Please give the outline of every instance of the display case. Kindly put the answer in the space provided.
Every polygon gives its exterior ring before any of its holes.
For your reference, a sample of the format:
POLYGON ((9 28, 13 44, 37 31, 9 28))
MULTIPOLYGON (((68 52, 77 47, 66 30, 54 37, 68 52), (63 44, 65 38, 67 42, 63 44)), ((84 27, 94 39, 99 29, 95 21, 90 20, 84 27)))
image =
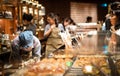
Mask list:
MULTIPOLYGON (((47 75, 56 76, 119 76, 120 74, 120 56, 119 51, 116 50, 115 52, 110 50, 109 46, 110 45, 106 43, 109 42, 109 38, 111 35, 111 33, 107 31, 98 31, 100 32, 94 31, 90 31, 85 34, 86 33, 82 33, 76 34, 78 36, 75 36, 74 41, 72 45, 73 48, 58 49, 52 52, 49 58, 45 58, 40 61, 33 60, 30 62, 24 62, 23 65, 25 67, 18 71, 14 74, 12 76, 18 75, 20 76, 21 74, 24 76, 30 75, 31 74, 34 76, 40 75, 43 76, 49 76, 47 75), (79 39, 79 36, 80 38, 82 34, 83 34, 82 38, 79 39), (108 39, 106 42, 106 38, 108 39), (107 45, 108 47, 106 47, 107 45)), ((118 41, 118 43, 120 38, 119 36, 116 37, 118 41)), ((116 46, 116 49, 120 48, 118 47, 120 46, 116 46)))
POLYGON ((119 47, 119 42, 120 36, 116 36, 116 40, 117 44, 115 46, 114 43, 111 47, 111 37, 113 33, 109 31, 91 31, 87 32, 80 32, 76 34, 75 35, 73 41, 73 49, 66 49, 63 51, 68 51, 66 56, 65 53, 55 53, 54 57, 57 58, 65 58, 69 57, 69 55, 75 58, 73 60, 73 65, 65 72, 64 76, 119 76, 120 72, 119 74, 119 60, 120 56, 119 49, 120 45, 119 47), (71 54, 73 55, 70 55, 71 54))

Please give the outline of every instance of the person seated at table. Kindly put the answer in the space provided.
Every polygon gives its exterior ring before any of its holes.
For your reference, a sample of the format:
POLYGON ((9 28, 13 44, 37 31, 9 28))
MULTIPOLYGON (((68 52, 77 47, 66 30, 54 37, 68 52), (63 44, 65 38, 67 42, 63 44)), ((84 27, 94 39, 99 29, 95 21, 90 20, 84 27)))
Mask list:
POLYGON ((40 58, 41 56, 41 44, 39 40, 36 36, 34 36, 32 31, 24 31, 20 33, 18 37, 17 35, 17 37, 13 39, 12 46, 12 51, 13 49, 12 53, 13 53, 15 58, 17 59, 15 60, 19 59, 17 60, 22 60, 22 55, 24 57, 25 56, 27 58, 33 57, 37 57, 40 58))

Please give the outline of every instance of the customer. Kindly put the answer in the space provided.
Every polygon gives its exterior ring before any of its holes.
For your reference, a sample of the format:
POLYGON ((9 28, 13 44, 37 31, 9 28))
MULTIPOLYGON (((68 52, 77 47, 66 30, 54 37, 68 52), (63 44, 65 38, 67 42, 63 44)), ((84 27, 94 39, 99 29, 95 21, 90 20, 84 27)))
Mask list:
MULTIPOLYGON (((112 35, 111 35, 111 40, 110 40, 110 43, 111 45, 116 45, 116 47, 120 47, 120 43, 119 40, 118 41, 116 40, 117 35, 120 35, 118 32, 120 31, 120 2, 115 2, 111 4, 111 11, 112 11, 112 14, 111 14, 112 15, 110 20, 112 25, 111 27, 111 29, 110 29, 112 33, 112 35), (118 34, 116 35, 116 34, 118 34)), ((119 49, 116 49, 116 50, 119 50, 119 49)))
POLYGON ((54 51, 64 45, 63 41, 62 40, 60 35, 58 34, 63 31, 64 31, 63 25, 57 23, 57 19, 55 14, 54 13, 50 13, 47 15, 47 19, 48 23, 45 28, 44 35, 46 39, 47 37, 46 50, 46 57, 47 57, 54 51))
POLYGON ((86 23, 91 23, 92 21, 92 17, 91 16, 87 16, 86 19, 86 23))
POLYGON ((33 16, 30 14, 28 14, 24 13, 22 17, 23 21, 24 30, 31 30, 35 36, 36 34, 36 28, 37 28, 35 24, 33 23, 32 22, 33 16))
POLYGON ((64 30, 67 31, 65 30, 69 31, 71 39, 70 43, 71 41, 71 45, 68 47, 71 48, 73 47, 71 47, 72 45, 73 44, 77 43, 76 39, 74 38, 76 37, 71 37, 75 35, 76 29, 77 28, 76 24, 72 18, 71 17, 67 17, 63 20, 64 30))
POLYGON ((69 25, 76 25, 74 21, 69 17, 66 17, 63 21, 64 30, 69 29, 69 25))
POLYGON ((118 31, 116 30, 120 29, 120 2, 115 2, 111 4, 111 11, 112 9, 111 19, 110 20, 112 25, 111 30, 113 32, 118 31))
POLYGON ((13 40, 12 45, 13 53, 12 51, 13 55, 14 56, 16 57, 14 58, 21 60, 23 55, 24 56, 25 56, 29 58, 30 57, 36 57, 40 58, 41 56, 41 44, 38 38, 33 35, 32 31, 26 31, 22 32, 18 35, 20 36, 18 36, 13 40))

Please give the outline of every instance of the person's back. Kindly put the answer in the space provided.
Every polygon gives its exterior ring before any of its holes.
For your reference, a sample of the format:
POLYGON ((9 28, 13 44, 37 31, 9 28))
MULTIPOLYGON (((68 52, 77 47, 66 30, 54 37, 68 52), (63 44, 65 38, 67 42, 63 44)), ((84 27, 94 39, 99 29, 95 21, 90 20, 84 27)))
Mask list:
POLYGON ((36 34, 36 28, 37 28, 35 24, 33 23, 32 22, 33 16, 30 14, 23 14, 22 20, 23 18, 23 24, 25 28, 24 30, 28 30, 32 31, 35 36, 36 34))
POLYGON ((31 23, 32 24, 28 24, 30 25, 25 29, 27 30, 31 30, 32 31, 34 35, 36 35, 36 31, 37 27, 36 25, 31 23))

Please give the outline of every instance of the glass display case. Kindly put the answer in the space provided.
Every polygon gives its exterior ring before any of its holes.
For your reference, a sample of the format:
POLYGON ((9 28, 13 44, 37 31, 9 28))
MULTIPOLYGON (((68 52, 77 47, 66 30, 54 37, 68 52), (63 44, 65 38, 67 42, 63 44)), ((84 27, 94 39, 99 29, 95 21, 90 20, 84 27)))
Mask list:
MULTIPOLYGON (((83 32, 78 34, 78 32, 74 38, 73 37, 72 47, 74 48, 67 49, 69 48, 62 49, 58 49, 53 52, 50 56, 49 58, 45 58, 40 61, 36 63, 34 59, 32 64, 30 64, 30 62, 24 63, 25 69, 26 69, 23 74, 25 74, 22 76, 30 75, 28 74, 47 76, 47 75, 56 76, 56 75, 59 76, 119 76, 120 72, 120 66, 119 51, 117 50, 114 52, 115 51, 111 51, 111 49, 109 46, 109 41, 112 33, 111 33, 107 31, 98 31, 100 32, 94 31, 90 31, 88 32, 83 33, 83 32), (31 65, 34 67, 29 68, 31 65), (26 67, 27 64, 27 69, 26 67), (107 41, 106 39, 107 37, 107 41)), ((116 42, 118 39, 118 45, 119 45, 119 41, 120 37, 118 35, 116 42)), ((116 49, 118 49, 120 46, 117 46, 116 45, 116 49)), ((18 72, 14 74, 16 74, 22 71, 18 71, 18 72)), ((14 75, 13 75, 11 76, 16 76, 14 75)), ((23 69, 22 70, 23 72, 23 69)))

